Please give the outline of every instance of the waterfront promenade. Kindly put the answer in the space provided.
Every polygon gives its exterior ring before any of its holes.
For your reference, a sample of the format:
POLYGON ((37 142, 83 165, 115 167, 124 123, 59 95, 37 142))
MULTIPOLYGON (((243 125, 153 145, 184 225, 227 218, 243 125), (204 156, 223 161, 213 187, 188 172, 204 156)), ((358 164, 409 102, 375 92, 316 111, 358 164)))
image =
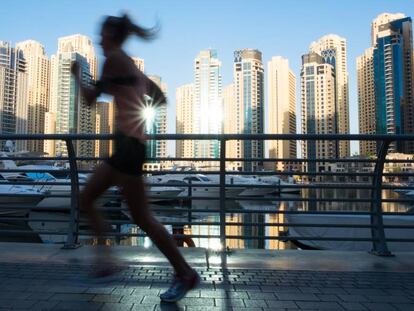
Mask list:
POLYGON ((92 246, 83 246, 74 250, 62 250, 59 245, 12 243, 0 243, 0 310, 197 310, 394 310, 414 310, 414 253, 397 253, 395 257, 378 257, 365 252, 304 251, 296 250, 273 251, 259 250, 234 250, 226 256, 210 252, 207 257, 204 248, 183 249, 184 255, 202 275, 202 285, 177 304, 160 304, 158 294, 168 286, 172 271, 162 255, 154 248, 119 246, 113 247, 124 269, 114 278, 100 283, 92 282, 86 277, 91 270, 92 246))

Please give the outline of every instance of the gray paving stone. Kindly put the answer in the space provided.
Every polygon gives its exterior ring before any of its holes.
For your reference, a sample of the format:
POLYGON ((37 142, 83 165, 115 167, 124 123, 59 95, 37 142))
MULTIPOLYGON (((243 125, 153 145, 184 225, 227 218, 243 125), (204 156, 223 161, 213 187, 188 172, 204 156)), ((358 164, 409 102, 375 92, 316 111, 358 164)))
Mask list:
MULTIPOLYGON (((180 303, 175 304, 167 303, 156 304, 154 310, 157 311, 183 311, 185 310, 185 306, 184 306, 180 303)), ((138 309, 136 310, 140 310, 142 309, 138 309)))
POLYGON ((225 298, 227 299, 216 298, 215 301, 215 306, 224 308, 225 307, 245 307, 245 305, 242 298, 232 298, 231 299, 225 298))
POLYGON ((185 310, 188 311, 221 311, 224 309, 220 307, 202 306, 187 306, 185 310))
POLYGON ((110 293, 118 295, 131 295, 134 291, 136 289, 132 288, 116 288, 110 293))
POLYGON ((391 311, 398 310, 397 308, 390 304, 384 303, 362 303, 368 310, 377 311, 391 311))
POLYGON ((200 297, 205 298, 227 298, 227 295, 225 291, 221 290, 201 290, 200 293, 200 297))
POLYGON ((289 286, 275 286, 273 291, 277 293, 303 293, 298 289, 300 288, 289 286))
POLYGON ((333 311, 336 310, 345 310, 341 305, 335 302, 325 302, 307 301, 297 301, 296 303, 300 308, 301 309, 308 309, 327 310, 333 311))
POLYGON ((152 304, 156 305, 154 304, 160 303, 160 298, 156 296, 144 296, 143 301, 142 299, 141 304, 148 304, 148 305, 152 304))
POLYGON ((91 301, 94 297, 96 295, 92 294, 81 294, 61 293, 57 293, 59 294, 55 294, 51 297, 50 298, 51 301, 91 301))
POLYGON ((228 291, 226 292, 227 298, 244 298, 248 299, 249 297, 246 291, 228 291))
POLYGON ((291 301, 287 301, 271 300, 266 300, 266 302, 268 306, 268 308, 273 309, 279 309, 286 308, 284 309, 291 308, 297 308, 297 306, 295 302, 291 301))
POLYGON ((132 311, 151 311, 155 310, 156 305, 154 304, 138 304, 133 306, 131 310, 132 311))
POLYGON ((367 308, 360 303, 354 302, 340 302, 340 305, 346 310, 353 311, 368 310, 367 308))
MULTIPOLYGON (((148 296, 158 296, 160 292, 160 289, 156 288, 135 288, 133 292, 133 294, 137 295, 148 296)), ((166 290, 166 288, 163 289, 166 290)))
POLYGON ((101 309, 98 311, 129 311, 132 309, 133 305, 134 304, 122 303, 105 303, 101 309))
POLYGON ((341 295, 343 294, 337 296, 343 301, 346 302, 368 302, 370 301, 366 296, 353 294, 347 295, 341 295))
POLYGON ((0 306, 5 307, 3 308, 21 309, 30 308, 38 302, 37 300, 28 300, 8 299, 0 299, 0 306))
MULTIPOLYGON (((85 293, 94 294, 109 294, 113 293, 114 289, 113 287, 96 287, 94 288, 88 288, 85 292, 85 293)), ((114 294, 116 294, 115 292, 114 294)))
POLYGON ((2 290, 4 291, 0 291, 0 299, 29 299, 33 293, 30 292, 14 291, 2 290))
POLYGON ((335 302, 339 302, 343 301, 336 295, 330 294, 316 294, 316 295, 321 301, 325 301, 329 302, 330 301, 335 302))
POLYGON ((348 288, 345 290, 349 293, 347 294, 355 295, 353 294, 360 295, 386 295, 388 294, 384 291, 380 289, 362 289, 352 288, 348 288))
POLYGON ((234 286, 237 292, 238 291, 261 291, 259 286, 255 285, 234 285, 234 286))
POLYGON ((414 307, 413 304, 392 304, 397 310, 402 311, 412 311, 414 307))
POLYGON ((301 294, 291 293, 275 293, 276 297, 280 300, 284 300, 301 301, 319 301, 320 299, 314 294, 307 294, 299 293, 301 294))
POLYGON ((321 293, 320 289, 315 287, 298 287, 299 290, 303 293, 312 293, 314 294, 321 293))
POLYGON ((96 311, 100 309, 103 305, 103 303, 93 302, 84 302, 80 301, 74 302, 70 302, 64 301, 66 302, 59 302, 54 308, 53 306, 53 310, 60 311, 81 311, 79 310, 86 311, 96 311))
POLYGON ((340 295, 341 294, 346 295, 350 294, 342 288, 338 287, 325 287, 323 288, 319 288, 321 292, 321 293, 328 294, 340 295))
POLYGON ((88 287, 84 287, 66 286, 56 286, 50 285, 48 291, 56 293, 60 293, 77 294, 85 293, 88 289, 88 287))
POLYGON ((109 294, 96 294, 92 301, 103 302, 111 302, 113 303, 120 302, 120 301, 123 296, 119 295, 109 294))
MULTIPOLYGON (((123 295, 120 301, 122 303, 128 303, 139 304, 144 298, 144 296, 140 295, 130 294, 132 295, 123 295)), ((158 297, 157 302, 159 302, 159 298, 158 297)), ((153 297, 157 297, 155 296, 150 296, 153 297)), ((149 295, 148 297, 150 297, 149 295)))
POLYGON ((250 299, 275 299, 277 298, 274 293, 266 292, 248 292, 248 295, 250 299))
POLYGON ((243 299, 244 303, 247 308, 258 307, 266 307, 268 306, 266 302, 263 300, 255 299, 243 299))
POLYGON ((183 305, 192 306, 212 306, 216 305, 214 303, 215 299, 211 298, 189 298, 185 297, 179 302, 183 304, 183 305))
POLYGON ((30 306, 30 310, 37 311, 49 311, 56 310, 54 307, 60 302, 56 301, 38 301, 40 302, 36 302, 34 305, 30 306))
POLYGON ((366 297, 372 302, 379 302, 398 303, 408 303, 412 302, 408 297, 400 295, 399 296, 395 295, 389 295, 379 296, 367 295, 366 297))

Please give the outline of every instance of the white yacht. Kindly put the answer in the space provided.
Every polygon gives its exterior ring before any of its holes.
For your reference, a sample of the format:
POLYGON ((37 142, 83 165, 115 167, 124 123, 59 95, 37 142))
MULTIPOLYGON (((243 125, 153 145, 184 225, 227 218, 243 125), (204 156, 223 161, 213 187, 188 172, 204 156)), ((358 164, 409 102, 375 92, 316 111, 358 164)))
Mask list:
POLYGON ((282 180, 277 176, 254 176, 253 178, 257 179, 257 180, 265 183, 271 185, 275 186, 274 191, 274 193, 281 194, 285 193, 290 194, 300 194, 300 188, 286 187, 283 186, 289 186, 294 185, 296 184, 292 181, 287 182, 282 180))
MULTIPOLYGON (((191 196, 196 197, 219 198, 220 194, 220 188, 217 182, 202 174, 197 174, 174 174, 158 175, 152 176, 147 180, 151 180, 152 183, 158 183, 166 186, 170 184, 181 189, 181 194, 180 192, 179 197, 185 197, 189 195, 189 184, 191 181, 191 196)), ((228 187, 225 189, 226 197, 236 197, 239 193, 245 189, 228 187)))
POLYGON ((36 206, 45 196, 44 192, 33 188, 32 186, 20 185, 9 185, 7 180, 5 180, 0 177, 2 183, 0 185, 0 216, 23 216, 29 212, 31 208, 36 206))
MULTIPOLYGON (((267 187, 270 185, 262 181, 257 180, 256 178, 231 174, 231 175, 226 174, 226 184, 238 186, 236 187, 229 187, 229 189, 234 189, 240 193, 236 194, 239 196, 246 197, 250 196, 253 197, 259 197, 269 195, 274 192, 274 187, 267 187)), ((220 175, 211 175, 210 179, 218 184, 220 180, 220 175)))

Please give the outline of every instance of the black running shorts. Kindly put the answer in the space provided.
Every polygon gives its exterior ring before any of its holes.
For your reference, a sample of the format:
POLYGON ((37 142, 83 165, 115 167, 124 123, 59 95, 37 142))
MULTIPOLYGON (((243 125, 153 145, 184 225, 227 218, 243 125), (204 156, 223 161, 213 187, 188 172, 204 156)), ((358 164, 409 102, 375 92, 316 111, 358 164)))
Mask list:
POLYGON ((115 148, 114 152, 110 158, 105 161, 112 167, 121 172, 129 175, 140 176, 142 175, 142 167, 145 160, 145 144, 138 139, 134 137, 126 136, 125 134, 118 132, 115 136, 114 142, 115 148))

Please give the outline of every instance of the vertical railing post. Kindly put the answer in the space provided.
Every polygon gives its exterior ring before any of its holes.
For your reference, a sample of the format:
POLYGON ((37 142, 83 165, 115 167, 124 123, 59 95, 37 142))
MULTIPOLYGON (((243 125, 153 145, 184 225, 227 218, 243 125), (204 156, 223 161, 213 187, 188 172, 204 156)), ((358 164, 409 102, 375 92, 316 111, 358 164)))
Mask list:
POLYGON ((192 218, 192 211, 191 213, 192 205, 192 182, 190 178, 188 181, 188 192, 189 204, 188 215, 188 219, 189 225, 190 225, 192 218))
POLYGON ((225 202, 226 204, 225 198, 226 194, 225 192, 226 174, 225 169, 226 171, 226 139, 222 137, 220 139, 220 187, 220 197, 219 195, 220 201, 220 243, 224 251, 226 248, 226 223, 225 225, 226 219, 226 215, 225 208, 226 210, 225 202))
POLYGON ((373 247, 370 253, 380 256, 392 256, 391 252, 389 251, 387 246, 385 232, 383 224, 382 199, 382 184, 383 170, 386 157, 390 142, 389 140, 384 140, 381 144, 378 154, 377 159, 375 166, 374 174, 372 184, 373 187, 371 195, 372 196, 370 221, 371 227, 371 236, 373 240, 373 247))
POLYGON ((78 242, 79 216, 79 185, 77 165, 75 152, 72 140, 70 139, 65 139, 69 160, 70 169, 71 191, 71 204, 70 215, 69 228, 66 242, 62 249, 72 249, 77 248, 81 245, 78 242))

